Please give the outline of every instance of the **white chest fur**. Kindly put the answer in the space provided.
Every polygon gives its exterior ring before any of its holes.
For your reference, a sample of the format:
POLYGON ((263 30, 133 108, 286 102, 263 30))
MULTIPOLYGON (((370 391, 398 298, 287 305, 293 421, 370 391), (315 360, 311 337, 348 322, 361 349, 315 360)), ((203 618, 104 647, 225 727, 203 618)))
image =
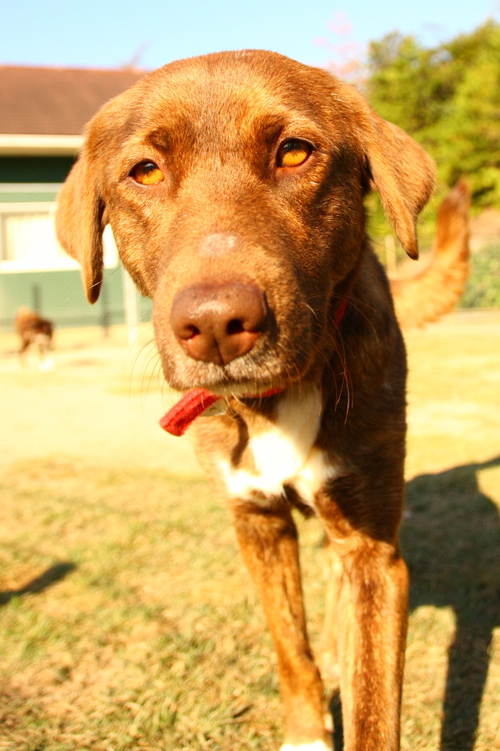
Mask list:
POLYGON ((281 495, 284 485, 292 485, 306 503, 313 505, 315 494, 327 479, 334 477, 337 473, 335 468, 327 461, 323 452, 313 446, 318 433, 321 416, 321 398, 317 387, 301 385, 300 390, 290 390, 280 401, 275 423, 269 423, 269 428, 250 436, 248 448, 254 460, 255 472, 232 467, 226 460, 220 463, 227 490, 230 496, 244 499, 253 497, 255 490, 267 496, 281 495))

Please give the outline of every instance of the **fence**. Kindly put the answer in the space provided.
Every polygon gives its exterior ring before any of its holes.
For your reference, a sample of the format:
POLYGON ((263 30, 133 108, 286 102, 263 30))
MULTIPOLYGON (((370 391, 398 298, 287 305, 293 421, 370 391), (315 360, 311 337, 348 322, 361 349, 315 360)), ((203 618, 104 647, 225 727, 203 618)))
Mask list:
POLYGON ((20 306, 27 306, 39 314, 53 321, 57 328, 69 328, 91 326, 100 326, 106 336, 110 326, 127 322, 132 334, 138 323, 149 320, 151 313, 151 301, 141 296, 131 285, 128 275, 124 275, 121 266, 105 269, 103 282, 99 299, 95 305, 89 305, 83 292, 79 270, 47 271, 8 273, 0 273, 0 331, 12 332, 15 313, 20 306))

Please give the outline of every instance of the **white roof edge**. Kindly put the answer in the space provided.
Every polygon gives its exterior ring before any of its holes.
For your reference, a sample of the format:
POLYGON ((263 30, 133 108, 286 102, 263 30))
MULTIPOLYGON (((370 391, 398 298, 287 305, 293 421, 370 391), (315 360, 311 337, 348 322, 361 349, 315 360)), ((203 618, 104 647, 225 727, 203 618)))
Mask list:
POLYGON ((83 136, 79 135, 42 135, 20 134, 0 134, 0 156, 46 156, 50 155, 55 156, 76 156, 83 144, 83 136))

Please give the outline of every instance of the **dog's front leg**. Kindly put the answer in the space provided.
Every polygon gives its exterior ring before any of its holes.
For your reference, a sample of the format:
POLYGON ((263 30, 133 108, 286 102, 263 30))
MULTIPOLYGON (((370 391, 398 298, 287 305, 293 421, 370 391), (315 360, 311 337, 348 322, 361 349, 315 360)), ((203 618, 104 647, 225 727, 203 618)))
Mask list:
POLYGON ((235 502, 232 507, 238 540, 243 557, 258 591, 277 653, 280 688, 285 710, 286 732, 286 742, 281 751, 326 751, 331 748, 331 740, 324 724, 324 706, 323 687, 318 670, 313 660, 307 636, 299 565, 297 531, 289 509, 283 504, 270 508, 247 502, 235 502))
POLYGON ((401 693, 407 620, 408 576, 406 566, 396 546, 377 540, 356 531, 351 537, 333 543, 344 566, 338 589, 337 624, 326 624, 325 633, 338 634, 338 654, 340 662, 340 685, 344 738, 344 751, 395 751, 399 750, 401 693))
POLYGON ((397 550, 378 542, 372 545, 370 541, 343 562, 346 573, 341 599, 348 602, 340 622, 341 678, 341 696, 343 708, 345 751, 397 751, 400 746, 400 708, 407 625, 408 576, 406 566, 397 550))

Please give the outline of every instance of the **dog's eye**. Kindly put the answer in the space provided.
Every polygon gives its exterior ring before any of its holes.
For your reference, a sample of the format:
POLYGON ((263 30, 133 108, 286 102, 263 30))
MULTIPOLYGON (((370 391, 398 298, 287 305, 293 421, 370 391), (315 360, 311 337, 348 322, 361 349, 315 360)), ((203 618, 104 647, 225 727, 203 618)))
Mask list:
POLYGON ((135 165, 129 174, 136 182, 145 185, 154 185, 158 184, 164 180, 163 174, 159 167, 154 162, 145 160, 135 165))
POLYGON ((277 167, 297 167, 303 164, 309 157, 313 150, 312 144, 298 139, 290 139, 281 144, 277 154, 277 167))

